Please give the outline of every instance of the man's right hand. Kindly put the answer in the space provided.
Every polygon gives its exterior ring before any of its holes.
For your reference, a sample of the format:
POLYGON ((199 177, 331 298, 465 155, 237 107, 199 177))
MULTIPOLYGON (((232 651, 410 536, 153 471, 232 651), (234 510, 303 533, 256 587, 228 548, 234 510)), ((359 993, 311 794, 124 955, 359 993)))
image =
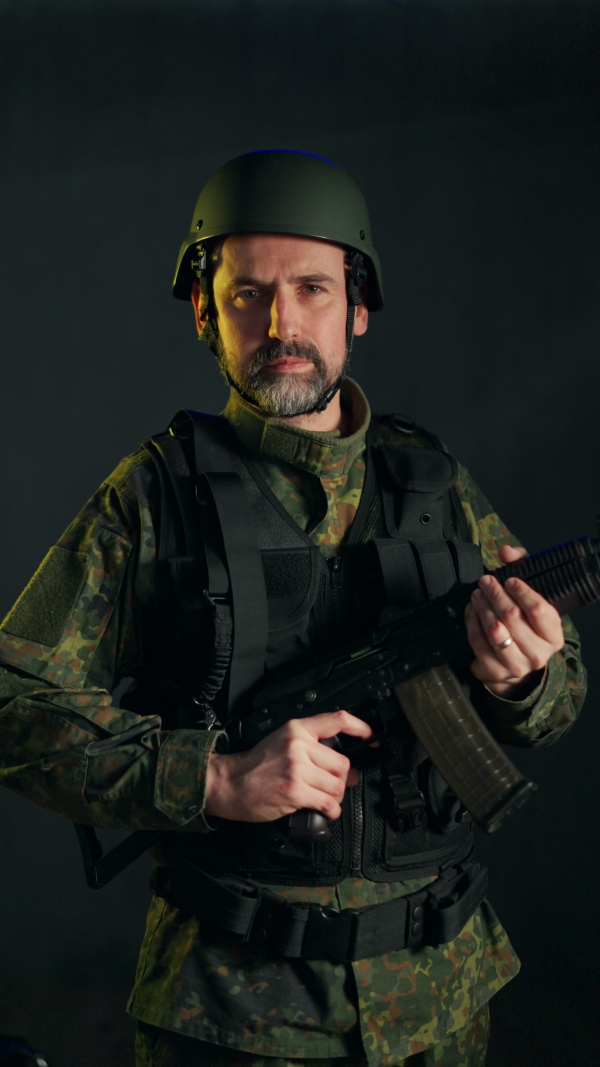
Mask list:
POLYGON ((346 788, 357 784, 360 776, 347 757, 319 742, 342 733, 367 740, 373 732, 369 725, 345 710, 299 719, 291 719, 247 752, 228 754, 213 753, 208 762, 205 814, 232 820, 254 822, 269 822, 304 808, 321 812, 330 821, 341 816, 341 804, 346 788))

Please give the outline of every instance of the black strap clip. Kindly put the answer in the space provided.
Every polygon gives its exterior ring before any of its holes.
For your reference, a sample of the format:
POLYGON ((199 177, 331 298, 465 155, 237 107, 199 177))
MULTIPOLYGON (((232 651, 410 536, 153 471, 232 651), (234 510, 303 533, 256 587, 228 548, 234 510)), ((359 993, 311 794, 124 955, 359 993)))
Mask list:
POLYGON ((475 863, 460 869, 453 878, 451 870, 427 889, 432 906, 428 943, 437 948, 441 944, 445 944, 455 939, 463 928, 466 922, 487 894, 488 880, 488 868, 475 863))
POLYGON ((403 833, 410 830, 421 829, 427 825, 427 813, 425 797, 422 792, 417 789, 411 776, 392 772, 387 774, 394 800, 394 811, 399 831, 403 833))
POLYGON ((306 958, 321 958, 325 956, 340 962, 344 962, 354 959, 355 946, 360 912, 350 908, 339 911, 331 907, 310 904, 302 946, 302 956, 306 958))

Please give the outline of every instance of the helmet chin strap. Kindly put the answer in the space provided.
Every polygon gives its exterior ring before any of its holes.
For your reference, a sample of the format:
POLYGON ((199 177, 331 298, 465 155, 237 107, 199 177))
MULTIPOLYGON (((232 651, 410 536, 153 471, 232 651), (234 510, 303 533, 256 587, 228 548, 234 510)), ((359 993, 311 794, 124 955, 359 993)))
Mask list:
MULTIPOLYGON (((346 374, 342 371, 337 380, 322 393, 316 404, 295 412, 293 416, 287 417, 294 417, 324 411, 340 388, 341 384, 346 374)), ((225 375, 228 382, 244 400, 258 407, 255 399, 249 394, 235 381, 227 370, 224 371, 225 375)))

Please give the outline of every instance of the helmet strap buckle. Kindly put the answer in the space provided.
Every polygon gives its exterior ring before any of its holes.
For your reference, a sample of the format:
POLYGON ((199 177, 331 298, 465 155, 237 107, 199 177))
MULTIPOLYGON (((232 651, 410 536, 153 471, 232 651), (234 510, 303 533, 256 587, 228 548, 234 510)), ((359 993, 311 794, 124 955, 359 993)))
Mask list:
POLYGON ((207 253, 206 246, 202 243, 197 243, 196 248, 199 258, 190 260, 190 266, 199 280, 206 276, 207 266, 207 253))
POLYGON ((362 254, 357 251, 352 251, 346 254, 346 261, 350 268, 347 278, 347 289, 349 302, 354 306, 358 306, 362 301, 360 290, 361 285, 365 283, 368 277, 362 254))

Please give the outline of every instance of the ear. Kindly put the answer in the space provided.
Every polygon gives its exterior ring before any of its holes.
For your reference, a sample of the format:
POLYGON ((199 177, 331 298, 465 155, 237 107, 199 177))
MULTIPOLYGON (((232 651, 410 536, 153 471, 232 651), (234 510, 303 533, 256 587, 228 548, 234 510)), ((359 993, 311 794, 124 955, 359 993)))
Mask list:
POLYGON ((360 304, 356 306, 355 311, 353 334, 355 336, 362 336, 367 332, 369 313, 365 303, 366 295, 366 286, 362 284, 360 291, 362 300, 360 304))
POLYGON ((207 300, 201 290, 199 282, 195 279, 192 284, 191 298, 198 335, 201 338, 208 321, 207 300))

